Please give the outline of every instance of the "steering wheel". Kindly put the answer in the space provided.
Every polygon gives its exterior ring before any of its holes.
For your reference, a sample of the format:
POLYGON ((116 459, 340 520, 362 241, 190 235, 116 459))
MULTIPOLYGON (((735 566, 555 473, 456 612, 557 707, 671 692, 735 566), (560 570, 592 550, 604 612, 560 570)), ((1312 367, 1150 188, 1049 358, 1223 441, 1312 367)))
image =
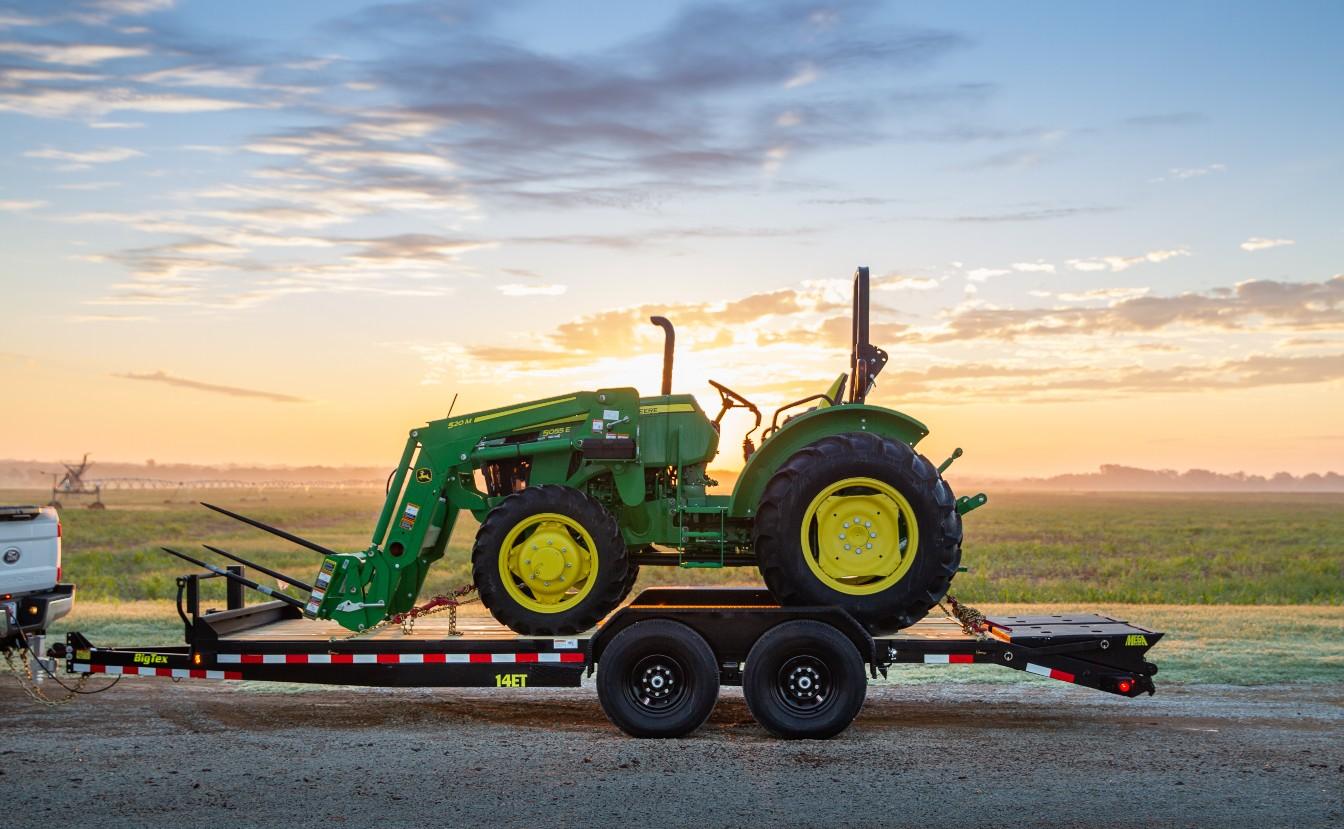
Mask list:
POLYGON ((760 426, 762 422, 762 415, 757 406, 738 393, 711 379, 707 381, 721 394, 721 408, 713 423, 716 430, 725 414, 732 408, 737 407, 745 408, 755 415, 755 422, 751 429, 744 435, 743 446, 744 460, 749 459, 754 452, 755 447, 751 440, 751 436, 760 426))
POLYGON ((756 411, 756 406, 740 394, 709 378, 708 382, 712 386, 720 393, 721 397, 726 404, 729 400, 733 400, 752 411, 756 411))

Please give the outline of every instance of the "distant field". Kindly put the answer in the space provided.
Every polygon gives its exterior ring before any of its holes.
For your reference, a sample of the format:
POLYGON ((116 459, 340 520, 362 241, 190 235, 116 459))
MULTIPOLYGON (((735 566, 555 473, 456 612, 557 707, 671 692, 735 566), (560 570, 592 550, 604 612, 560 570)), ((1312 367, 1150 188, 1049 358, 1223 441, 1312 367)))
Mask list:
MULTIPOLYGON (((963 563, 970 569, 954 582, 953 593, 970 602, 1317 605, 1344 605, 1344 494, 1076 495, 991 493, 990 503, 967 517, 963 563)), ((175 594, 174 578, 187 566, 158 550, 162 544, 210 556, 197 545, 206 541, 306 579, 315 571, 318 556, 196 505, 196 499, 212 501, 283 527, 335 549, 353 550, 365 547, 382 501, 381 493, 333 490, 291 491, 216 490, 195 492, 113 492, 105 512, 72 507, 64 509, 66 577, 78 584, 81 601, 168 599, 175 594)), ((442 592, 469 581, 469 548, 477 525, 469 515, 458 522, 448 556, 432 569, 426 593, 442 592)), ((695 571, 645 567, 640 584, 756 583, 754 570, 695 571)), ((43 493, 0 491, 0 503, 42 502, 43 493)))

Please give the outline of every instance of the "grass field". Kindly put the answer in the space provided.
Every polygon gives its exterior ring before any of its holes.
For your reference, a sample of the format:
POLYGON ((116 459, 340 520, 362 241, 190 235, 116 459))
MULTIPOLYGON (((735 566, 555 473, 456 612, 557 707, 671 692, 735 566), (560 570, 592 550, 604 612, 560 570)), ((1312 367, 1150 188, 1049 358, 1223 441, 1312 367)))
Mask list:
MULTIPOLYGON (((1344 678, 1344 512, 1344 495, 1093 495, 991 494, 991 504, 967 517, 963 563, 970 569, 954 582, 954 594, 987 609, 1013 610, 1028 602, 1036 613, 1058 604, 1075 611, 1091 607, 1169 632, 1159 651, 1166 680, 1247 683, 1344 678)), ((322 491, 216 491, 111 493, 107 511, 65 508, 65 574, 79 589, 76 615, 59 630, 80 627, 110 642, 144 641, 147 635, 170 642, 181 637, 172 609, 176 575, 191 568, 157 549, 163 544, 212 558, 197 545, 208 542, 306 579, 314 573, 318 556, 197 506, 197 499, 219 503, 337 549, 364 548, 382 500, 379 492, 322 491)), ((442 592, 469 581, 469 551, 476 523, 467 515, 454 531, 449 556, 434 566, 424 595, 442 592)), ((645 567, 639 584, 757 583, 754 570, 711 571, 645 567)), ((41 502, 40 494, 0 491, 0 503, 41 502)), ((206 596, 222 604, 223 590, 217 579, 206 596)))
MULTIPOLYGON (((1185 604, 1344 605, 1344 495, 1042 495, 1006 494, 967 517, 963 562, 970 570, 955 579, 954 593, 971 602, 1081 602, 1185 604)), ((208 542, 306 579, 316 571, 317 555, 197 506, 196 499, 219 503, 342 551, 365 548, 381 504, 381 493, 340 491, 270 492, 217 490, 206 492, 112 492, 105 512, 68 507, 62 514, 65 527, 65 573, 79 585, 81 601, 171 599, 175 577, 186 565, 158 550, 162 544, 211 557, 197 545, 208 542)), ((425 592, 441 592, 469 581, 469 550, 477 525, 465 514, 454 533, 449 554, 433 568, 425 592)), ((757 583, 754 569, 711 571, 645 567, 641 584, 706 583, 757 583)), ((0 491, 0 504, 46 500, 39 494, 0 491)))

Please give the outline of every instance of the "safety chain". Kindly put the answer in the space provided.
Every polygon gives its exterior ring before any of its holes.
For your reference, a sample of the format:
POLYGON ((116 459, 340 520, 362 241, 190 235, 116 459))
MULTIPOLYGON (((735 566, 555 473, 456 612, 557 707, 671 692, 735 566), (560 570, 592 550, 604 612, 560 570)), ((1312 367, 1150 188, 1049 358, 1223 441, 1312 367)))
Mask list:
POLYGON ((37 683, 33 674, 27 651, 20 652, 19 662, 22 666, 22 670, 15 665, 15 651, 5 647, 3 651, 4 658, 10 672, 12 672, 20 686, 29 697, 39 703, 53 707, 69 703, 79 694, 84 693, 83 687, 92 674, 83 674, 72 688, 62 685, 67 691, 65 696, 58 699, 47 696, 37 683))
POLYGON ((434 597, 424 604, 413 608, 403 613, 394 615, 366 629, 340 638, 345 639, 352 639, 370 634, 394 624, 400 625, 404 635, 410 635, 418 619, 447 610, 450 614, 448 636, 462 636, 461 632, 457 630, 457 610, 459 606, 479 600, 479 596, 469 599, 463 598, 476 591, 475 584, 466 584, 447 594, 442 594, 434 597))
POLYGON ((946 598, 947 604, 951 605, 951 610, 940 601, 938 605, 945 615, 958 623, 967 634, 984 634, 989 628, 984 614, 975 608, 968 605, 961 604, 955 597, 949 594, 946 598))

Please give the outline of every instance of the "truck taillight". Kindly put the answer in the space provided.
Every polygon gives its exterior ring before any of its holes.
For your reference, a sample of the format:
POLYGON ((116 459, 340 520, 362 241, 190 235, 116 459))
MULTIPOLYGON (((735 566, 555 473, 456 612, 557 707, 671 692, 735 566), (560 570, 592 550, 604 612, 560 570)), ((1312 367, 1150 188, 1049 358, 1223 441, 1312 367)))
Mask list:
POLYGON ((57 537, 58 539, 62 538, 63 531, 63 527, 62 523, 58 520, 57 531, 57 537))

